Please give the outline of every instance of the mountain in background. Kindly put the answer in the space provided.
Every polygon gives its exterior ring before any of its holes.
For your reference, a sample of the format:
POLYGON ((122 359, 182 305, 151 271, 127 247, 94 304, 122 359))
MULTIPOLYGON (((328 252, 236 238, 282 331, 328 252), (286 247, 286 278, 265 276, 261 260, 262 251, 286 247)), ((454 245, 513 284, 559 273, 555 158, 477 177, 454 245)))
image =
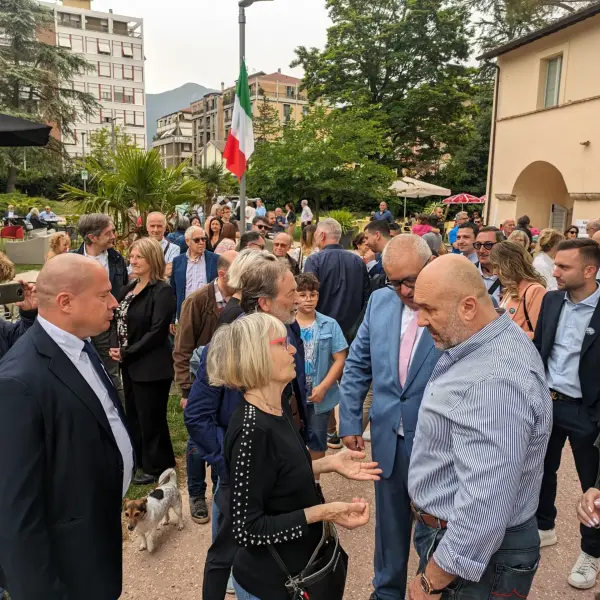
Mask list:
POLYGON ((191 103, 201 98, 207 93, 215 91, 195 83, 187 83, 175 89, 156 94, 146 94, 147 123, 146 128, 147 132, 148 148, 152 147, 153 138, 156 132, 156 122, 158 118, 181 109, 189 107, 191 103))

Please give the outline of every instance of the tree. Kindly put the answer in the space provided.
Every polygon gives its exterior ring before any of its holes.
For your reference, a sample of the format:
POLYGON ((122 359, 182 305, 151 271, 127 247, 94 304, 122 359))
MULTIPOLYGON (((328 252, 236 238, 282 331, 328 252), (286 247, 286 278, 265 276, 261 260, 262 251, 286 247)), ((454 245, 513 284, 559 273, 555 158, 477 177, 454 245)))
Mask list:
POLYGON ((293 66, 302 66, 305 72, 304 85, 311 100, 323 100, 335 105, 358 107, 379 107, 393 143, 387 158, 390 165, 416 174, 437 169, 441 158, 463 144, 465 129, 469 127, 470 106, 468 102, 473 71, 464 65, 469 57, 470 14, 464 3, 456 0, 326 0, 332 22, 325 50, 299 46, 293 66))
POLYGON ((107 169, 114 169, 114 152, 130 147, 134 147, 135 145, 130 136, 126 134, 123 128, 119 126, 114 126, 114 145, 112 131, 105 127, 90 133, 90 155, 85 159, 92 158, 107 169))
POLYGON ((262 102, 257 103, 258 114, 253 119, 253 126, 255 141, 257 144, 262 142, 271 140, 281 134, 282 127, 277 110, 272 106, 263 91, 259 90, 259 94, 263 96, 262 102))
POLYGON ((369 206, 386 194, 395 177, 394 171, 378 163, 387 150, 389 133, 372 110, 364 109, 340 109, 328 110, 323 107, 316 107, 298 123, 291 121, 283 129, 281 137, 258 144, 251 160, 247 176, 249 194, 275 201, 298 200, 304 198, 312 200, 318 211, 322 200, 329 208, 344 207, 358 209, 369 206))
POLYGON ((88 162, 90 181, 96 192, 85 192, 81 189, 68 185, 62 186, 64 200, 83 200, 85 212, 105 212, 112 215, 118 231, 127 231, 128 213, 135 205, 144 220, 148 213, 156 210, 170 215, 177 205, 197 202, 204 192, 204 185, 199 181, 184 175, 185 163, 173 168, 163 168, 158 150, 145 151, 134 147, 122 147, 115 154, 114 170, 106 170, 98 160, 90 158, 88 162))
POLYGON ((205 168, 201 166, 191 167, 187 168, 186 173, 202 183, 204 188, 204 198, 203 198, 205 214, 209 214, 215 197, 220 194, 225 195, 239 192, 239 185, 235 177, 224 168, 222 164, 215 163, 205 168))
MULTIPOLYGON (((76 74, 84 73, 90 67, 84 57, 63 48, 39 41, 40 34, 55 35, 53 13, 35 0, 0 0, 0 30, 3 34, 3 41, 0 45, 0 108, 3 112, 58 126, 62 132, 70 135, 78 114, 89 115, 100 106, 91 95, 74 89, 70 84, 76 74)), ((3 160, 8 170, 7 192, 13 191, 19 165, 22 163, 22 153, 13 149, 3 151, 3 160)), ((53 147, 58 151, 62 145, 53 140, 53 147)))

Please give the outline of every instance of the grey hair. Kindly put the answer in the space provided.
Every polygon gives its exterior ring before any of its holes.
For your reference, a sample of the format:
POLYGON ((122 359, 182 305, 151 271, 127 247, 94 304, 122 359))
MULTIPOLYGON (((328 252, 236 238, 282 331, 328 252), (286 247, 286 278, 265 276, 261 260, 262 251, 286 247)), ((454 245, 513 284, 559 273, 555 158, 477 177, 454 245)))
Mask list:
POLYGON ((86 214, 81 216, 78 222, 78 230, 83 239, 85 244, 92 244, 93 242, 89 236, 99 237, 103 231, 113 223, 112 218, 104 213, 92 213, 90 214, 86 214))
POLYGON ((462 218, 468 218, 468 213, 465 211, 461 211, 456 214, 455 219, 462 218))
POLYGON ((230 288, 237 291, 241 290, 243 286, 243 279, 248 271, 254 269, 257 264, 267 260, 272 260, 268 257, 276 258, 270 252, 250 249, 243 249, 238 255, 231 264, 227 274, 227 283, 230 288))
POLYGON ((187 230, 190 226, 190 221, 187 217, 183 216, 179 216, 176 221, 175 225, 175 229, 178 231, 182 232, 187 230))
POLYGON ((206 232, 201 226, 195 225, 187 228, 184 235, 185 240, 187 240, 191 239, 194 230, 199 229, 201 230, 204 235, 206 235, 206 232))
POLYGON ((600 231, 600 219, 595 219, 587 222, 587 227, 596 231, 600 231))
POLYGON ((308 200, 305 199, 301 201, 301 206, 303 206, 303 207, 308 205, 308 200))
POLYGON ((331 218, 326 218, 318 223, 317 231, 323 231, 326 235, 326 237, 339 241, 342 235, 342 229, 340 224, 335 219, 331 218))
POLYGON ((426 240, 419 236, 414 234, 401 234, 391 239, 387 244, 382 254, 382 262, 386 263, 398 257, 409 255, 417 255, 424 264, 431 259, 432 252, 426 240))

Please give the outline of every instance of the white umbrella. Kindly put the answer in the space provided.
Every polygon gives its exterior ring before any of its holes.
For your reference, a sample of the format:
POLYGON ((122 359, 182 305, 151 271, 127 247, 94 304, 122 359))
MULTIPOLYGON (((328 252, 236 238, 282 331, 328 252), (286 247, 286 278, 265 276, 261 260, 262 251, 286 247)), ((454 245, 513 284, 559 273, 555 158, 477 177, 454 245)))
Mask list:
POLYGON ((451 194, 451 190, 432 184, 409 177, 405 177, 396 181, 389 188, 399 196, 404 196, 404 219, 406 219, 406 198, 422 198, 432 196, 442 196, 446 197, 451 194))

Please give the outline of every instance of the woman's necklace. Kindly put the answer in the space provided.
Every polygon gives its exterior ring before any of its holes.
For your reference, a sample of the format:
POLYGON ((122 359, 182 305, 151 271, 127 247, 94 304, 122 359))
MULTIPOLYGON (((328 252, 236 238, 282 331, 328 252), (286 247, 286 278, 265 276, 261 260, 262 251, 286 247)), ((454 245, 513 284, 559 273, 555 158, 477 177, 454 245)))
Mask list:
POLYGON ((276 407, 271 405, 263 398, 253 393, 247 392, 246 395, 255 399, 260 409, 261 407, 266 412, 272 414, 276 416, 281 416, 283 412, 281 407, 276 407))

